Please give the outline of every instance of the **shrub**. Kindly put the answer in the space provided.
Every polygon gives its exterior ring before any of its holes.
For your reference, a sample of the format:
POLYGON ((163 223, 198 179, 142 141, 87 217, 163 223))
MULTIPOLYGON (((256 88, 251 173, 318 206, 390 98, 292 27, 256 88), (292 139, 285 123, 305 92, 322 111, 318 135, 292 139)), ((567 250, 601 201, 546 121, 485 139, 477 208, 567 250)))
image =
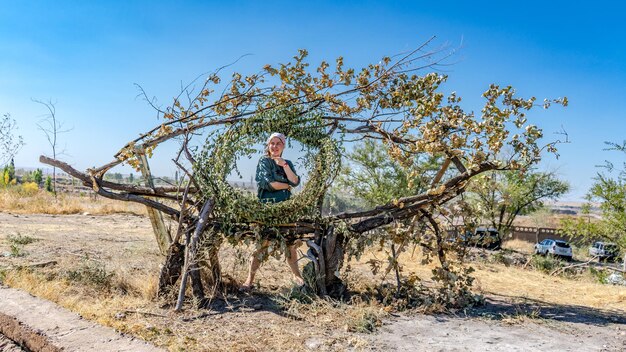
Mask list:
POLYGON ((13 257, 20 257, 26 254, 23 250, 23 247, 28 244, 35 242, 36 240, 35 238, 28 236, 23 236, 19 233, 16 235, 7 235, 7 241, 10 245, 10 255, 13 257))
POLYGON ((561 261, 557 259, 553 256, 548 255, 544 256, 538 255, 533 255, 531 263, 534 268, 538 270, 542 271, 546 273, 550 273, 556 269, 561 266, 561 261))
POLYGON ((38 240, 34 238, 27 235, 24 236, 19 233, 16 234, 18 235, 9 235, 7 236, 7 240, 9 243, 21 245, 26 245, 34 242, 38 240))
POLYGON ((377 327, 383 325, 378 315, 368 310, 364 310, 356 317, 350 320, 347 327, 349 331, 360 333, 371 333, 375 331, 377 327))
POLYGON ((65 276, 69 281, 76 282, 92 286, 98 288, 105 288, 107 289, 111 287, 114 274, 108 272, 103 264, 99 262, 87 259, 77 268, 72 270, 68 270, 65 274, 65 276))
POLYGON ((33 182, 27 182, 21 185, 21 192, 25 195, 30 196, 35 194, 39 191, 39 187, 37 183, 33 182))
POLYGON ((597 281, 598 282, 603 284, 607 283, 609 274, 606 270, 599 270, 595 268, 590 266, 589 268, 589 272, 597 281))

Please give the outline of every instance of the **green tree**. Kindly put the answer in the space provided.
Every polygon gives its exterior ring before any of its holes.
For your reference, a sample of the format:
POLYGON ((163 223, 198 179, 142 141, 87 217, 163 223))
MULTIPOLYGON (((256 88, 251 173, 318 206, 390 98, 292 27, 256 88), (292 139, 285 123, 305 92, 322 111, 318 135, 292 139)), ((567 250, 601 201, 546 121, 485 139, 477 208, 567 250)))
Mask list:
MULTIPOLYGON (((621 168, 616 168, 614 164, 608 161, 604 167, 605 172, 598 172, 591 187, 586 196, 588 203, 583 209, 583 213, 589 213, 591 203, 598 204, 603 217, 597 221, 590 221, 582 216, 576 219, 564 219, 563 226, 565 231, 573 236, 581 236, 588 241, 601 240, 616 243, 624 257, 624 270, 626 270, 626 161, 621 168)), ((608 150, 618 151, 626 155, 626 141, 620 144, 606 142, 609 146, 608 150)))
POLYGON ((131 185, 134 181, 134 174, 132 173, 130 173, 128 179, 128 180, 131 185))
POLYGON ((389 154, 389 149, 385 144, 371 140, 367 140, 361 144, 355 146, 352 153, 347 156, 349 164, 343 168, 336 182, 336 188, 353 196, 365 206, 369 207, 387 203, 395 199, 424 191, 427 187, 427 174, 435 170, 438 166, 435 159, 424 159, 416 158, 412 160, 408 160, 406 165, 402 165, 397 161, 391 158, 389 154))
POLYGON ((552 172, 539 172, 532 170, 525 172, 513 170, 495 171, 480 176, 470 185, 468 197, 473 206, 473 210, 485 221, 491 226, 497 229, 503 236, 509 233, 515 219, 519 215, 529 214, 541 208, 546 200, 555 200, 569 191, 569 184, 561 180, 552 172))
POLYGON ((8 166, 5 168, 8 173, 9 177, 9 180, 11 180, 15 179, 15 169, 14 160, 12 157, 11 160, 8 166))
POLYGON ((41 184, 43 180, 43 172, 42 170, 38 168, 33 173, 33 178, 37 185, 41 185, 41 184))
MULTIPOLYGON (((347 155, 348 165, 342 168, 332 192, 330 198, 338 208, 353 208, 357 206, 368 208, 392 202, 397 199, 425 191, 435 173, 441 166, 438 158, 417 156, 411 159, 404 160, 402 164, 390 156, 391 149, 385 144, 372 140, 366 140, 361 144, 356 145, 351 153, 347 155)), ((395 273, 397 289, 395 294, 399 296, 403 282, 398 257, 406 248, 410 241, 416 241, 416 237, 405 235, 409 233, 417 234, 421 231, 415 231, 416 222, 407 219, 403 221, 396 221, 394 225, 383 228, 370 234, 373 242, 388 246, 387 266, 384 272, 386 276, 392 269, 395 273)), ((380 263, 370 261, 373 271, 377 273, 380 263)))
POLYGON ((5 168, 0 175, 0 186, 4 187, 8 185, 9 185, 10 180, 9 177, 8 170, 5 168))
POLYGON ((45 183, 45 189, 49 192, 54 192, 53 183, 52 177, 48 175, 46 178, 45 183))
POLYGON ((28 171, 24 173, 22 177, 22 181, 23 183, 28 182, 33 182, 33 172, 28 171))
POLYGON ((0 185, 5 186, 16 183, 15 174, 15 169, 13 159, 11 159, 11 162, 2 169, 2 180, 0 180, 0 185))

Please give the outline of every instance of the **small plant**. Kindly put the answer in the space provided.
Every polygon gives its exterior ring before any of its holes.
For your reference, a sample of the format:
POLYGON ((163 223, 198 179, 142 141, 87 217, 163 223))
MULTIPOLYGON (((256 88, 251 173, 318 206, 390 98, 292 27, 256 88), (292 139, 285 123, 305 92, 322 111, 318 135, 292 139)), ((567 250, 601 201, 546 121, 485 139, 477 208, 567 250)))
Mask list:
POLYGON ((546 273, 551 273, 556 269, 561 266, 561 261, 552 256, 547 256, 533 255, 531 262, 532 266, 536 269, 542 271, 546 273))
POLYGON ((110 288, 112 284, 112 279, 115 273, 108 273, 103 263, 87 259, 77 268, 72 270, 68 270, 65 274, 65 276, 69 281, 76 282, 100 288, 110 288))
POLYGON ((32 237, 28 236, 23 236, 19 233, 16 235, 8 235, 7 240, 10 246, 10 256, 15 257, 21 257, 26 254, 23 249, 25 245, 27 245, 36 241, 36 239, 32 237))
POLYGON ((509 325, 520 324, 526 322, 530 320, 536 321, 543 318, 541 314, 540 308, 535 307, 529 310, 527 309, 523 309, 518 306, 515 310, 515 314, 508 314, 506 313, 500 314, 500 320, 504 323, 509 325))
POLYGON ((7 241, 12 244, 23 245, 28 245, 38 240, 28 235, 23 236, 19 233, 16 234, 18 235, 11 235, 7 236, 7 241))
POLYGON ((606 270, 599 270, 595 268, 590 266, 589 268, 589 272, 598 282, 603 284, 607 283, 609 274, 606 270))
POLYGON ((508 267, 511 263, 511 260, 505 256, 505 250, 500 250, 491 255, 491 260, 496 263, 503 264, 508 267))
POLYGON ((10 243, 10 256, 13 257, 20 257, 25 255, 25 253, 23 250, 23 246, 21 245, 12 243, 11 245, 10 243))
POLYGON ((377 315, 370 311, 366 310, 359 314, 356 318, 351 320, 348 324, 348 330, 353 332, 364 333, 371 333, 375 331, 377 327, 381 325, 381 321, 377 315))

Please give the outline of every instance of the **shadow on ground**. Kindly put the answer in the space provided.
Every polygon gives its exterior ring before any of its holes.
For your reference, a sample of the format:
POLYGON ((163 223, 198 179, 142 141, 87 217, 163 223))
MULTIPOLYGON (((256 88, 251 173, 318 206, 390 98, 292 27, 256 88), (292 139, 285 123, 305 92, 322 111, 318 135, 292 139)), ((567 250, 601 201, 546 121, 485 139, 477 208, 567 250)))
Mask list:
POLYGON ((513 296, 491 295, 486 298, 485 305, 466 310, 465 312, 468 317, 475 317, 488 318, 494 320, 501 320, 513 317, 525 317, 541 319, 549 319, 557 321, 598 326, 606 326, 610 324, 626 324, 626 312, 619 310, 607 310, 576 305, 562 305, 550 303, 539 300, 513 296))
POLYGON ((302 320, 302 318, 287 312, 285 307, 281 304, 281 300, 287 302, 291 298, 278 294, 269 294, 258 292, 251 292, 249 293, 240 293, 236 295, 229 295, 225 298, 220 298, 206 299, 200 306, 205 311, 198 315, 182 319, 184 321, 190 321, 223 314, 236 313, 269 312, 284 317, 295 320, 302 320))

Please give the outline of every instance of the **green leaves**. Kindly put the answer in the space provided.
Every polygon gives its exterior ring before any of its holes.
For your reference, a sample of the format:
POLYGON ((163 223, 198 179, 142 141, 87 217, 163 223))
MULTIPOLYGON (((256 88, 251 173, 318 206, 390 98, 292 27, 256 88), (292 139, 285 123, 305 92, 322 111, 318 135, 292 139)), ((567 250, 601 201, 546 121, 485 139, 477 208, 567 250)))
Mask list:
POLYGON ((517 216, 531 213, 539 209, 546 200, 554 200, 569 191, 569 186, 566 182, 562 181, 553 173, 545 172, 509 170, 510 171, 495 171, 479 176, 469 187, 468 191, 475 212, 502 234, 506 234, 517 216))
POLYGON ((340 163, 339 148, 337 142, 326 136, 325 127, 321 122, 318 114, 302 112, 294 108, 267 111, 239 122, 216 134, 206 142, 203 151, 197 158, 197 162, 194 168, 204 196, 216 199, 215 211, 224 229, 232 229, 239 223, 255 223, 260 225, 259 233, 265 228, 297 221, 303 218, 314 219, 320 217, 318 206, 339 169, 340 163), (264 140, 273 131, 283 131, 289 139, 298 141, 306 148, 317 153, 313 160, 312 170, 303 191, 284 202, 271 204, 262 204, 255 195, 232 187, 226 181, 227 176, 235 166, 237 158, 249 150, 249 146, 264 140))

